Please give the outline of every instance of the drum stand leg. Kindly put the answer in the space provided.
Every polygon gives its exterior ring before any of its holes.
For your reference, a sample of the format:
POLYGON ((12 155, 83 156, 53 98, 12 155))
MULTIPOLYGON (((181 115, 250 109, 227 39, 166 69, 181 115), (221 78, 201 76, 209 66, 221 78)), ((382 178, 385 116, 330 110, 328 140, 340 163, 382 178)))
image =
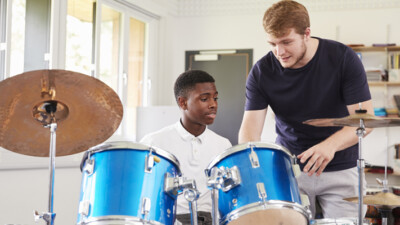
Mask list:
POLYGON ((48 209, 48 212, 40 214, 36 211, 34 212, 35 220, 37 222, 40 218, 41 219, 45 220, 47 225, 53 225, 56 214, 54 213, 53 212, 53 204, 54 180, 55 164, 56 142, 56 133, 57 125, 56 123, 52 123, 48 125, 47 124, 46 128, 50 128, 50 146, 49 153, 50 161, 49 168, 50 172, 49 187, 48 209))
POLYGON ((186 188, 184 191, 184 196, 187 201, 188 201, 191 218, 191 225, 198 225, 198 221, 197 206, 197 200, 199 196, 199 192, 195 189, 191 188, 186 188))
POLYGON ((364 137, 365 133, 365 127, 363 119, 360 119, 360 126, 357 130, 358 141, 359 147, 358 151, 359 149, 358 169, 358 189, 359 193, 358 200, 358 225, 362 225, 363 223, 363 175, 362 177, 364 169, 365 166, 364 161, 362 158, 362 138, 364 137))
POLYGON ((218 195, 218 189, 214 188, 213 187, 211 191, 212 203, 212 225, 219 225, 219 220, 218 201, 219 196, 218 195))

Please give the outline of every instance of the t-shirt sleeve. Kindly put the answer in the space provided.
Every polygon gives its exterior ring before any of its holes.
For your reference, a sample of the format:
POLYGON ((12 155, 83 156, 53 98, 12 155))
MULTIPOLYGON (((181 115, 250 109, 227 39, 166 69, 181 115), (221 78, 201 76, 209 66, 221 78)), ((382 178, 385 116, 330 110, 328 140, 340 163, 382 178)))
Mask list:
POLYGON ((247 79, 246 84, 246 98, 245 109, 246 111, 251 110, 259 110, 264 109, 268 107, 268 103, 265 96, 262 91, 260 83, 261 71, 259 66, 260 60, 251 70, 247 79))
POLYGON ((344 100, 347 105, 355 104, 361 102, 366 101, 371 99, 371 96, 366 75, 365 70, 362 63, 360 59, 352 49, 348 48, 344 57, 343 70, 342 85, 342 92, 344 100))

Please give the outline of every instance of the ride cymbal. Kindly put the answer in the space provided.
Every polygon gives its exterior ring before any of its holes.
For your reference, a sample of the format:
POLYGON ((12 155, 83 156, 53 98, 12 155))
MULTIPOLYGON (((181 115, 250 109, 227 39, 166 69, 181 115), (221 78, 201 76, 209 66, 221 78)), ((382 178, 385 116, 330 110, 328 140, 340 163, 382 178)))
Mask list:
POLYGON ((306 124, 319 127, 340 126, 360 127, 360 119, 363 119, 364 126, 367 128, 390 127, 396 126, 400 126, 400 118, 383 118, 364 113, 355 113, 357 114, 352 114, 346 117, 340 118, 331 118, 313 119, 302 122, 306 124))
MULTIPOLYGON (((378 207, 382 206, 383 207, 391 207, 400 206, 400 197, 392 193, 388 192, 380 192, 374 195, 369 195, 363 196, 363 203, 367 205, 373 205, 378 207)), ((349 198, 345 198, 344 200, 349 202, 358 203, 358 197, 353 197, 349 198)))
POLYGON ((52 122, 57 122, 56 156, 63 156, 78 153, 107 140, 117 129, 122 119, 123 113, 123 106, 117 94, 109 87, 98 79, 80 73, 63 70, 38 70, 24 73, 7 79, 0 82, 0 138, 0 146, 8 150, 25 155, 45 157, 49 156, 50 130, 44 127, 52 122))

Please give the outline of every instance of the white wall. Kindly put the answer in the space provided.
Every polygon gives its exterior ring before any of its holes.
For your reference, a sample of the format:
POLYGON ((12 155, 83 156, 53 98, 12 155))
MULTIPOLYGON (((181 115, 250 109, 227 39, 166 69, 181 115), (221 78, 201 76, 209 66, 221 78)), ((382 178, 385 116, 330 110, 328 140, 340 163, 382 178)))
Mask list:
MULTIPOLYGON (((159 25, 159 44, 158 55, 159 65, 158 72, 150 75, 153 82, 151 102, 155 105, 175 105, 172 89, 175 78, 184 71, 184 52, 188 50, 217 49, 235 49, 250 48, 254 50, 254 62, 263 56, 268 50, 261 21, 263 15, 257 11, 257 13, 241 15, 222 15, 187 17, 181 17, 162 12, 162 18, 159 25)), ((397 22, 400 14, 400 8, 387 9, 336 11, 310 11, 312 22, 312 33, 317 36, 333 39, 337 39, 346 43, 363 43, 367 45, 378 42, 396 42, 400 45, 400 28, 397 22)), ((35 209, 42 212, 47 210, 48 180, 48 169, 26 169, 24 170, 0 170, 0 224, 34 224, 32 213, 35 209)), ((75 223, 77 216, 77 211, 80 188, 81 173, 77 167, 56 169, 55 180, 55 189, 54 210, 57 214, 55 224, 62 225, 70 225, 75 223)), ((380 150, 373 153, 371 158, 376 158, 382 161, 382 153, 386 148, 385 140, 390 139, 390 142, 398 139, 399 130, 395 130, 390 137, 384 133, 377 133, 378 142, 371 134, 367 147, 380 150)), ((273 120, 270 114, 266 126, 267 134, 263 136, 265 140, 273 141, 274 137, 273 120)), ((131 1, 136 2, 148 10, 162 11, 159 7, 155 7, 146 1, 131 1)), ((0 163, 5 163, 3 162, 0 154, 0 163)), ((41 220, 38 224, 45 224, 41 220)))

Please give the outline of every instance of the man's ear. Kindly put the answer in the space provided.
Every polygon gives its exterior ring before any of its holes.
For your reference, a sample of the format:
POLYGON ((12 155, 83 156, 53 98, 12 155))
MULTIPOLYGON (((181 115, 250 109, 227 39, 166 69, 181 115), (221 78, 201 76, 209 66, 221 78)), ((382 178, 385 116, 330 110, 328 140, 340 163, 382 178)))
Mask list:
POLYGON ((186 110, 187 108, 187 99, 185 97, 181 96, 178 97, 178 101, 177 101, 179 106, 182 110, 186 110))

